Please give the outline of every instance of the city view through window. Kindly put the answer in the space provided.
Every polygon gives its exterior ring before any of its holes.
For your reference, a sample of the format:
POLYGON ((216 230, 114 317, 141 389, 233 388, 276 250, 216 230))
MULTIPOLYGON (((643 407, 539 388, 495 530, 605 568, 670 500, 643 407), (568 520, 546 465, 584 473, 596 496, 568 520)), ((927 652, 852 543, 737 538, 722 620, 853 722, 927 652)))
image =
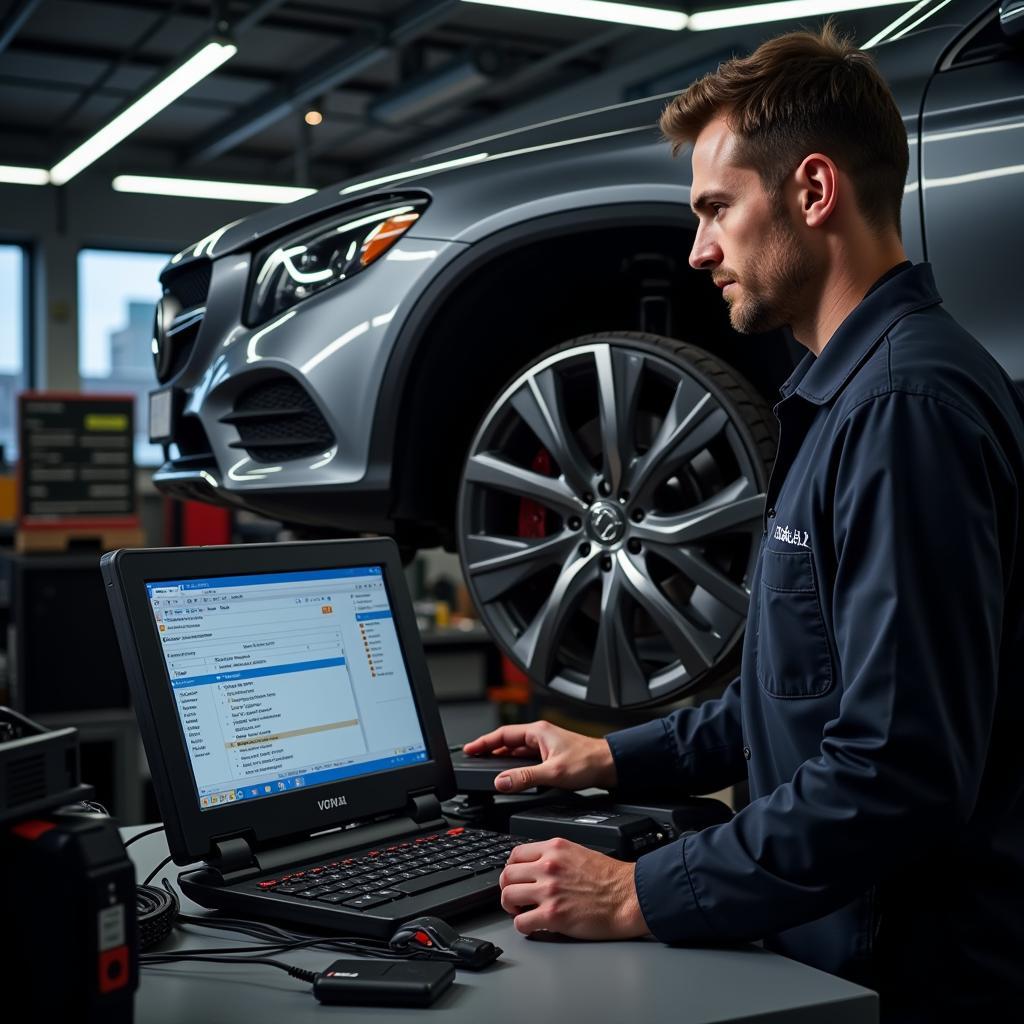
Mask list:
POLYGON ((82 249, 78 256, 79 368, 82 391, 135 394, 135 458, 138 465, 158 465, 162 460, 161 448, 148 442, 148 393, 156 387, 151 347, 154 307, 160 296, 159 273, 171 256, 166 254, 90 249, 82 249))
POLYGON ((25 249, 15 245, 0 245, 0 307, 5 313, 0 319, 0 443, 3 447, 4 462, 11 463, 17 458, 16 396, 25 386, 25 370, 24 359, 26 344, 26 266, 25 249))

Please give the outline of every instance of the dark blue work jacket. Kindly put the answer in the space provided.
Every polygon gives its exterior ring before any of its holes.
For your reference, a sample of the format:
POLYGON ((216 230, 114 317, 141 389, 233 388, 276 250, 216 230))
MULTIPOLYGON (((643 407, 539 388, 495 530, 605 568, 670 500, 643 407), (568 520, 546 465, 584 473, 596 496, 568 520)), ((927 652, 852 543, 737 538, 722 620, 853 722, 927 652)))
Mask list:
POLYGON ((740 675, 720 699, 608 736, 622 784, 671 779, 692 793, 707 793, 749 777, 752 800, 728 823, 689 835, 638 860, 635 877, 641 908, 653 936, 670 943, 764 938, 766 947, 879 990, 884 1020, 940 1021, 961 1010, 1001 1010, 1024 993, 1024 399, 994 359, 942 309, 929 265, 921 263, 886 277, 845 319, 817 358, 808 353, 781 390, 779 451, 769 484, 759 564, 753 578, 740 675))

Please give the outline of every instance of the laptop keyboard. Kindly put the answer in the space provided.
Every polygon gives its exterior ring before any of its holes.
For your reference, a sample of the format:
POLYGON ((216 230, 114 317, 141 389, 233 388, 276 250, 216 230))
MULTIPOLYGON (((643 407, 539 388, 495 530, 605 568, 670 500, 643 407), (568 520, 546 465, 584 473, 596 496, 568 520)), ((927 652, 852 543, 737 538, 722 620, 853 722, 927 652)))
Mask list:
POLYGON ((357 910, 364 910, 431 890, 474 875, 504 867, 512 848, 531 840, 483 830, 458 827, 359 854, 278 874, 271 878, 253 883, 258 890, 301 900, 338 905, 357 910))

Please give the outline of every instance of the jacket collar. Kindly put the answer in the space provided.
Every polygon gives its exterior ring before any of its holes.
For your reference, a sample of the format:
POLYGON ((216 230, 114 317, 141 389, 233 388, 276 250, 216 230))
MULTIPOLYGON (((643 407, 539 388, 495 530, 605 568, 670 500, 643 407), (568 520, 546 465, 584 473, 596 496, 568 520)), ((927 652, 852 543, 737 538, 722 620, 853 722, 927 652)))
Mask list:
POLYGON ((920 263, 904 269, 883 282, 868 294, 848 315, 832 335, 819 356, 807 353, 779 390, 784 399, 795 393, 814 404, 821 405, 831 401, 896 322, 908 314, 941 302, 929 263, 920 263))

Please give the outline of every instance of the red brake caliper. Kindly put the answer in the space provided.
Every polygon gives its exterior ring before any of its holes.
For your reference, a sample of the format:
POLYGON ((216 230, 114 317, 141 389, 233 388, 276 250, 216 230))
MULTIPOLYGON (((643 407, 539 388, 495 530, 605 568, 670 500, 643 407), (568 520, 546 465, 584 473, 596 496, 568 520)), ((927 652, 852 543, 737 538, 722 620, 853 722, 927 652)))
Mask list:
MULTIPOLYGON (((502 655, 502 679, 504 686, 500 688, 492 688, 489 692, 492 700, 504 700, 521 704, 528 704, 531 698, 530 682, 526 674, 505 655, 502 655)), ((524 538, 537 539, 546 536, 547 509, 542 505, 532 500, 523 498, 520 502, 518 518, 518 535, 524 538)), ((546 449, 540 449, 533 460, 530 469, 545 476, 552 476, 552 460, 546 449)))
MULTIPOLYGON (((518 521, 518 536, 526 538, 544 538, 547 534, 546 525, 547 511, 545 507, 539 503, 530 499, 522 498, 520 502, 518 521)), ((540 449, 532 461, 530 468, 535 472, 547 476, 552 476, 552 459, 546 449, 540 449)))

